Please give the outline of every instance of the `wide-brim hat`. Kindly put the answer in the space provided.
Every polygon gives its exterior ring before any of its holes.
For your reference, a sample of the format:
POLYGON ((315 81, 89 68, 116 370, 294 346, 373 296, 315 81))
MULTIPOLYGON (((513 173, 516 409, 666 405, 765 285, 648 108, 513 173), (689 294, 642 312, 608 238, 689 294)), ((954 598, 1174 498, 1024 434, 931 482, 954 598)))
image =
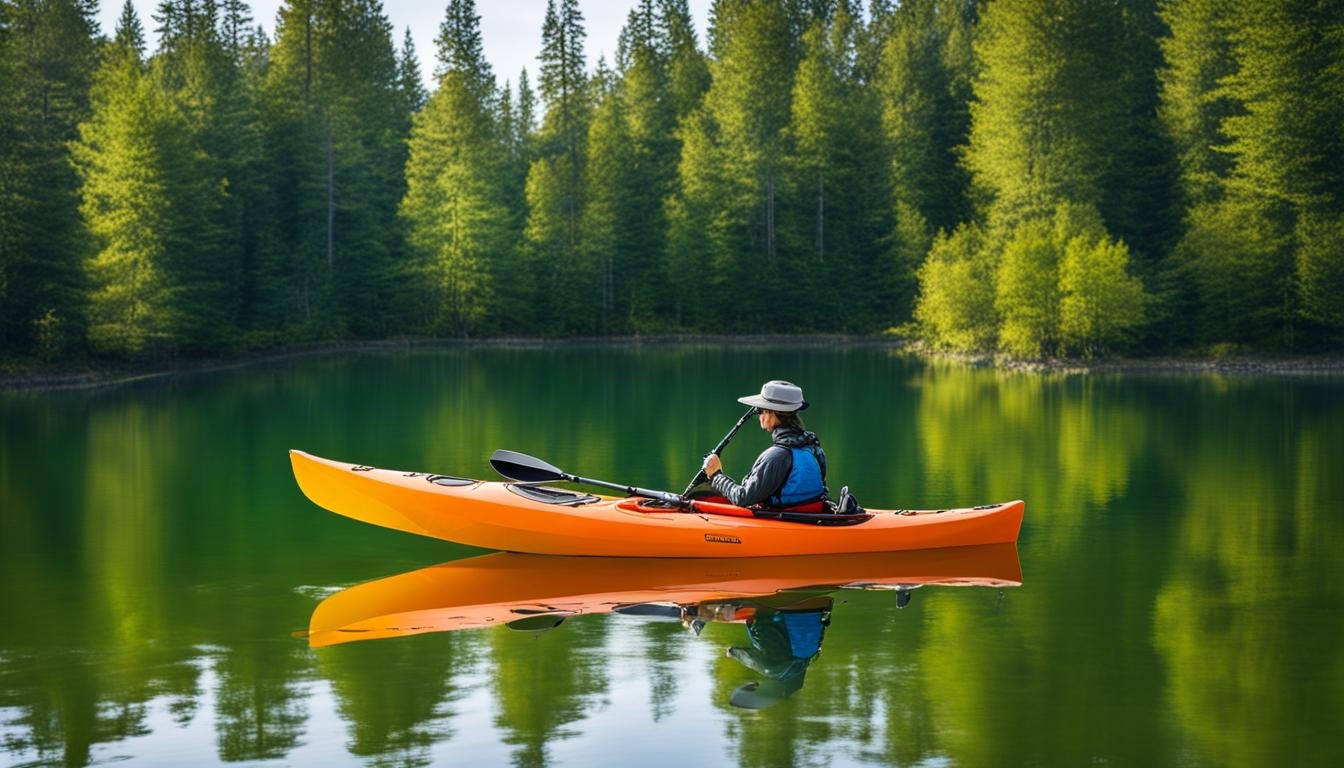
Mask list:
POLYGON ((809 404, 803 397, 803 393, 800 387, 789 382, 780 380, 772 380, 763 384, 760 393, 756 395, 750 395, 738 398, 740 403, 760 409, 781 412, 790 412, 799 411, 807 408, 809 404))

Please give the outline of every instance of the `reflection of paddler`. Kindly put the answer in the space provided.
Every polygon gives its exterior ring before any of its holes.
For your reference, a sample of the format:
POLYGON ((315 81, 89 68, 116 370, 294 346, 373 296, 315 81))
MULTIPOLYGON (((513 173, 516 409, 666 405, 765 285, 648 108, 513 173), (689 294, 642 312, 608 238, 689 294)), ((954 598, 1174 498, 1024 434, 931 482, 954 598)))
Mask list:
POLYGON ((731 705, 751 709, 760 709, 774 704, 791 695, 802 687, 807 668, 819 654, 825 630, 830 621, 831 598, 822 596, 784 608, 758 607, 746 621, 747 635, 752 645, 730 647, 725 654, 765 677, 763 681, 746 683, 735 690, 730 699, 731 705))

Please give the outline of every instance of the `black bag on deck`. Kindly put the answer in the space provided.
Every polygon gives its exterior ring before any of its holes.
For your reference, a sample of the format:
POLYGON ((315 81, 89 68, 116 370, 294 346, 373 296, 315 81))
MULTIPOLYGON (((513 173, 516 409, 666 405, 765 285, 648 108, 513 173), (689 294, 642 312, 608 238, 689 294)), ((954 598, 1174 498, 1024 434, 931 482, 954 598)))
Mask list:
POLYGON ((864 514, 865 510, 860 506, 855 497, 851 494, 848 486, 844 486, 841 490, 839 499, 836 503, 836 514, 845 515, 851 515, 864 514))

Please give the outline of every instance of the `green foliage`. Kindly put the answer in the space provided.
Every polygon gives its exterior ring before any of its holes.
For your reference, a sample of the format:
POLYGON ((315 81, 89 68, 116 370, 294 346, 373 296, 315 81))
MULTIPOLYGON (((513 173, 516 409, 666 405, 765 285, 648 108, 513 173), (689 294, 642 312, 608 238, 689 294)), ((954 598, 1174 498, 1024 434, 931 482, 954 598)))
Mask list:
POLYGON ((657 33, 656 37, 660 55, 666 62, 670 98, 677 120, 683 119, 700 104, 711 80, 708 62, 698 43, 694 24, 690 14, 688 0, 658 0, 657 33))
POLYGON ((1077 236, 1068 242, 1060 268, 1059 289, 1061 295, 1059 329, 1061 341, 1066 349, 1079 352, 1088 357, 1127 346, 1144 322, 1148 298, 1141 282, 1129 273, 1130 255, 1127 247, 1121 242, 1104 239, 1094 241, 1085 236, 1077 236))
POLYGON ((1165 9, 1171 26, 1163 107, 1171 132, 1182 143, 1185 185, 1194 203, 1187 214, 1186 231, 1174 254, 1193 288, 1201 340, 1291 346, 1298 343, 1300 319, 1308 319, 1308 339, 1317 328, 1328 338, 1334 322, 1335 249, 1329 242, 1330 223, 1344 208, 1344 137, 1337 128, 1344 120, 1344 12, 1334 4, 1278 0, 1253 7, 1205 2, 1165 9))
POLYGON ((1115 4, 1098 2, 1061 3, 1050 0, 1005 0, 986 6, 975 45, 979 67, 974 86, 975 98, 971 106, 972 123, 966 160, 978 186, 991 197, 995 212, 1012 222, 1028 216, 1048 214, 1058 200, 1067 199, 1096 204, 1101 197, 1108 156, 1117 138, 1118 106, 1109 95, 1105 68, 1118 41, 1120 10, 1115 4))
POLYGON ((969 214, 965 195, 970 181, 959 161, 956 148, 966 143, 969 126, 968 98, 959 88, 970 79, 969 63, 955 47, 969 38, 969 22, 963 11, 966 3, 955 0, 917 0, 901 4, 891 16, 892 31, 883 49, 878 84, 883 103, 882 121, 891 150, 896 210, 907 207, 918 213, 934 230, 952 228, 969 214))
POLYGON ((679 173, 682 192, 671 204, 673 227, 670 262, 683 283, 676 293, 685 318, 711 331, 751 331, 788 329, 794 304, 771 297, 790 295, 790 282, 796 278, 781 262, 778 244, 780 195, 787 158, 787 133, 797 56, 789 12, 775 3, 752 0, 717 5, 713 25, 711 83, 700 114, 689 116, 682 126, 683 151, 679 173), (701 304, 688 319, 685 306, 701 304))
POLYGON ((127 356, 161 350, 172 345, 177 318, 170 272, 173 248, 185 245, 180 239, 183 212, 173 203, 174 181, 187 144, 180 112, 139 57, 130 24, 139 24, 134 17, 124 17, 117 44, 110 47, 93 83, 94 116, 80 127, 81 139, 72 149, 82 181, 84 221, 98 244, 98 253, 89 265, 91 292, 89 311, 89 342, 96 351, 127 356))
POLYGON ((421 80, 420 65, 409 26, 405 30, 402 47, 397 57, 397 87, 403 99, 403 109, 407 115, 420 111, 428 98, 421 80))
POLYGON ((406 133, 409 123, 397 77, 397 58, 391 42, 391 31, 380 4, 365 0, 349 3, 332 0, 296 0, 281 7, 264 88, 269 166, 275 174, 277 243, 268 266, 268 315, 279 328, 306 335, 375 334, 386 332, 397 317, 397 263, 404 249, 396 217, 397 206, 405 191, 406 133))
POLYGON ((994 306, 1001 319, 998 335, 998 347, 1013 356, 1036 357, 1054 353, 1058 340, 1059 305, 1059 287, 1058 268, 1061 255, 1058 241, 1054 238, 1050 221, 1042 219, 1027 219, 1018 224, 1005 244, 995 276, 995 291, 994 306))
POLYGON ((407 190, 399 208, 412 252, 408 271, 420 326, 441 334, 464 335, 481 331, 493 304, 493 285, 508 274, 514 247, 512 234, 514 219, 508 205, 509 179, 504 172, 513 137, 506 134, 494 110, 493 78, 480 45, 479 22, 472 0, 452 0, 438 38, 438 86, 422 111, 415 115, 409 141, 409 158, 405 169, 407 190))
POLYGON ((1095 207, 1063 202, 1050 218, 1036 217, 1021 221, 1002 238, 987 236, 977 227, 963 225, 950 236, 939 234, 919 272, 920 293, 915 314, 923 339, 937 346, 962 350, 986 350, 994 346, 1014 356, 1037 357, 1067 351, 1089 355, 1126 348, 1146 321, 1149 298, 1139 280, 1132 275, 1128 247, 1109 238, 1095 207))
POLYGON ((527 259, 538 278, 534 301, 541 332, 568 334, 593 333, 597 318, 589 310, 591 303, 600 299, 600 290, 594 290, 596 274, 581 248, 581 219, 583 208, 583 179, 592 97, 584 67, 582 15, 575 0, 549 0, 543 31, 540 89, 546 108, 534 158, 530 164, 525 189, 527 220, 523 233, 527 259))
POLYGON ((996 268, 982 230, 973 223, 959 226, 951 235, 941 233, 936 237, 918 274, 920 290, 914 313, 924 338, 938 347, 962 350, 985 350, 994 346, 997 321, 995 305, 994 278, 996 268))
POLYGON ((939 346, 1038 354, 1098 354, 1163 345, 1329 346, 1341 338, 1341 226, 1344 192, 1344 9, 1318 0, 1274 0, 1252 5, 1213 0, 995 0, 875 0, 864 14, 853 0, 719 0, 712 5, 707 53, 700 48, 687 0, 638 0, 619 39, 614 71, 587 72, 578 0, 548 2, 537 97, 524 70, 513 88, 494 84, 473 0, 450 0, 439 33, 435 92, 425 94, 409 30, 396 51, 382 6, 372 0, 290 0, 280 7, 274 43, 256 30, 244 0, 165 0, 158 6, 159 46, 151 54, 129 3, 99 73, 91 5, 84 0, 0 0, 0 351, 57 358, 89 348, 117 354, 193 354, 302 339, 403 334, 871 331, 916 320, 922 337, 939 346))
POLYGON ((440 75, 439 86, 422 111, 416 116, 409 141, 410 155, 406 168, 407 190, 399 211, 406 223, 415 266, 410 276, 419 289, 423 327, 442 333, 462 335, 478 331, 491 305, 491 287, 497 273, 503 274, 501 259, 511 253, 510 213, 505 203, 501 173, 504 148, 487 108, 463 71, 448 69, 440 75))
POLYGON ((1170 238, 1174 168, 1155 117, 1158 102, 1155 69, 1160 60, 1155 37, 1159 23, 1152 2, 1135 2, 1131 7, 1101 0, 1062 3, 1055 0, 1005 0, 986 6, 974 45, 978 61, 966 162, 988 204, 985 214, 1010 225, 1029 216, 1047 216, 1059 202, 1067 200, 1096 206, 1111 230, 1153 262, 1170 238))
POLYGON ((52 312, 63 318, 61 347, 83 335, 84 301, 86 292, 81 265, 88 253, 87 235, 79 222, 79 180, 69 161, 67 143, 77 137, 77 125, 88 116, 90 80, 98 64, 95 7, 79 0, 7 1, 0 3, 0 350, 23 353, 37 352, 39 325, 52 312))
POLYGON ((1297 273, 1300 284, 1303 315, 1308 320, 1323 325, 1337 333, 1344 328, 1344 216, 1337 215, 1332 217, 1311 215, 1304 217, 1299 224, 1298 239, 1297 273))
POLYGON ((1232 156, 1218 149, 1227 143, 1222 122, 1237 111, 1235 102, 1220 84, 1237 69, 1230 42, 1235 3, 1225 0, 1169 0, 1161 5, 1161 15, 1171 33, 1160 40, 1166 64, 1160 72, 1162 98, 1160 114, 1164 125, 1173 142, 1180 166, 1182 183, 1187 201, 1193 204, 1211 202, 1220 195, 1222 182, 1230 173, 1232 156))
POLYGON ((1233 200, 1196 207, 1189 213, 1186 232, 1173 254, 1182 275, 1195 292, 1197 338, 1206 343, 1225 341, 1262 344, 1271 341, 1283 314, 1290 277, 1291 262, 1286 259, 1289 244, 1256 201, 1233 200))
POLYGON ((908 274, 891 269, 887 235, 890 228, 885 192, 891 181, 878 120, 879 104, 872 89, 861 85, 855 65, 859 22, 842 3, 827 21, 813 21, 802 36, 802 56, 794 82, 792 113, 787 133, 790 142, 782 230, 785 247, 781 261, 790 277, 789 294, 809 297, 803 302, 792 305, 786 322, 799 329, 839 328, 846 330, 867 330, 908 318, 909 304, 898 299, 908 285, 908 274))
POLYGON ((668 327, 672 303, 666 292, 667 270, 662 257, 669 230, 663 202, 675 189, 680 143, 676 133, 677 99, 673 86, 677 58, 701 57, 694 44, 693 30, 678 44, 670 38, 677 23, 689 23, 689 19, 667 19, 651 0, 644 0, 632 13, 623 35, 625 58, 623 70, 602 99, 589 136, 589 169, 584 197, 609 235, 599 235, 610 244, 607 257, 593 255, 599 266, 606 262, 603 312, 612 318, 601 323, 604 333, 655 330, 668 327), (689 44, 689 51, 677 47, 681 44, 689 44))
POLYGON ((633 280, 648 279, 647 275, 634 276, 627 274, 627 267, 638 245, 621 224, 638 220, 630 193, 639 188, 633 143, 629 132, 623 99, 620 93, 613 91, 607 93, 596 110, 590 128, 585 171, 584 208, 582 216, 583 262, 595 275, 599 292, 596 309, 597 333, 608 334, 616 328, 629 328, 633 306, 628 297, 635 284, 633 280))

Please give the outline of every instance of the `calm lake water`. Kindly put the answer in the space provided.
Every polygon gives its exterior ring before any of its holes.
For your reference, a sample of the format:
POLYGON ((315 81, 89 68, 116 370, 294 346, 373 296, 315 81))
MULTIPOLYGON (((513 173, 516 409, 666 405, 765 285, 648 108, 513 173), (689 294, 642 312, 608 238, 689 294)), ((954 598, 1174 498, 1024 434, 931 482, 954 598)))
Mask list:
MULTIPOLYGON (((347 354, 86 391, 0 395, 0 763, 20 765, 153 764, 796 765, 1338 765, 1344 738, 1344 379, 1193 375, 1072 377, 1006 373, 923 363, 880 348, 670 348, 451 349, 347 354), (342 588, 484 553, 373 527, 322 511, 303 498, 291 478, 286 449, 381 466, 492 478, 486 459, 499 446, 527 452, 587 476, 679 490, 742 409, 733 400, 771 377, 800 382, 813 404, 805 421, 823 437, 834 489, 847 483, 869 507, 940 507, 1024 498, 1028 508, 1018 548, 1022 586, 927 585, 910 591, 847 590, 798 596, 821 639, 821 653, 764 709, 735 706, 735 691, 784 679, 745 649, 768 652, 770 640, 726 620, 688 627, 675 616, 579 615, 546 632, 490 627, 311 647, 302 635, 317 604, 342 588)), ((728 472, 738 477, 767 440, 751 426, 724 453, 728 472)), ((898 559, 883 577, 916 570, 898 559)))

